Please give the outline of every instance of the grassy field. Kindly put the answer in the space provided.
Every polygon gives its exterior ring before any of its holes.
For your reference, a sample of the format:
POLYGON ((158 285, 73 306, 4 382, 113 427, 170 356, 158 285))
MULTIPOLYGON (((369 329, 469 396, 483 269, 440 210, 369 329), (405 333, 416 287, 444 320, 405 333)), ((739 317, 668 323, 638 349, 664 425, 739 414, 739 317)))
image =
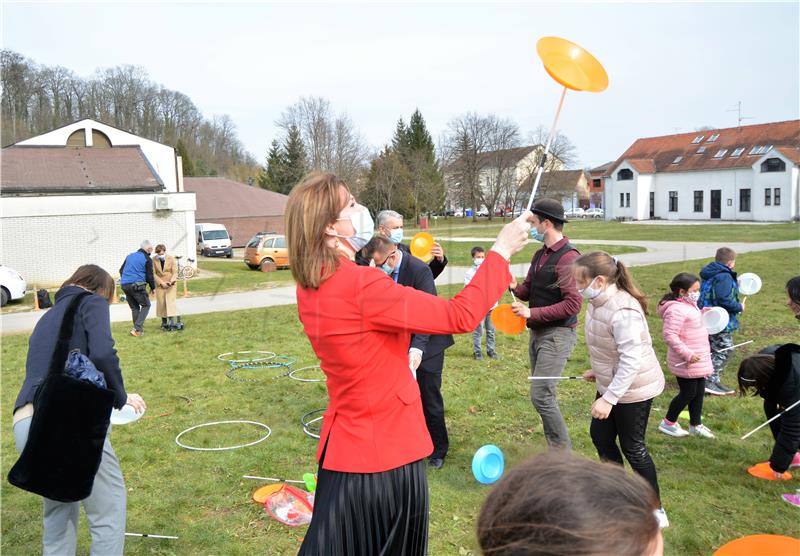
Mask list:
MULTIPOLYGON (((476 246, 480 246, 487 250, 493 245, 493 242, 467 242, 441 241, 440 243, 448 259, 448 264, 455 266, 468 266, 472 264, 471 251, 472 247, 476 246)), ((575 243, 575 245, 581 252, 585 252, 597 250, 602 250, 614 255, 618 255, 627 253, 642 252, 646 250, 642 247, 617 245, 593 245, 575 243)), ((530 263, 532 254, 538 249, 539 244, 532 241, 532 245, 512 257, 511 263, 530 263)))
MULTIPOLYGON (((250 371, 249 377, 264 377, 261 383, 234 382, 225 376, 226 366, 215 356, 233 350, 268 350, 296 357, 296 367, 317 363, 298 321, 294 306, 186 317, 187 330, 170 334, 157 333, 152 324, 143 340, 126 336, 128 324, 113 325, 128 390, 142 394, 149 406, 146 414, 138 423, 113 428, 112 441, 120 459, 128 490, 127 532, 178 535, 179 541, 128 538, 126 554, 203 555, 295 554, 305 530, 278 525, 249 496, 261 484, 240 478, 244 473, 301 479, 302 472, 314 470, 315 441, 303 434, 299 420, 304 413, 327 405, 324 385, 272 378, 277 370, 250 371), (226 452, 190 452, 175 446, 174 438, 181 430, 204 422, 236 419, 259 421, 272 427, 272 437, 252 447, 226 452)), ((717 440, 675 439, 660 434, 655 429, 677 387, 670 375, 665 392, 655 401, 647 440, 659 472, 664 504, 672 524, 665 532, 666 554, 706 555, 733 538, 757 532, 798 536, 800 529, 797 510, 778 499, 780 494, 800 487, 798 478, 786 483, 761 481, 746 475, 745 468, 768 457, 772 446, 771 435, 765 429, 744 442, 738 438, 764 420, 759 398, 706 398, 704 421, 718 436, 717 440)), ((452 448, 442 471, 430 472, 430 555, 477 553, 474 525, 482 501, 491 489, 474 481, 469 466, 475 449, 489 442, 501 447, 510 466, 545 448, 541 425, 528 397, 527 336, 498 337, 499 361, 473 361, 470 335, 461 335, 447 354, 443 386, 452 448)), ((785 306, 784 283, 800 266, 800 248, 740 255, 736 270, 758 272, 764 280, 764 290, 749 300, 736 341, 756 340, 734 355, 722 380, 730 385, 741 357, 771 343, 797 341, 798 325, 785 306)), ((2 553, 13 555, 36 553, 41 547, 41 500, 2 482, 2 553)), ((10 429, 12 404, 23 378, 27 335, 4 336, 2 344, 2 472, 4 477, 16 458, 10 429)), ((588 434, 592 385, 570 381, 560 386, 559 396, 576 451, 591 458, 597 457, 588 434)), ((671 277, 680 270, 699 271, 700 261, 634 268, 634 276, 653 301, 663 293, 671 277)), ((255 439, 259 431, 236 427, 186 436, 185 442, 235 444, 255 439)), ((578 343, 565 372, 573 375, 589 367, 581 327, 578 343)), ((662 361, 665 354, 659 319, 649 318, 656 349, 662 361)), ((87 554, 89 539, 82 519, 79 554, 87 554)), ((443 287, 442 296, 455 295, 459 286, 443 287)))

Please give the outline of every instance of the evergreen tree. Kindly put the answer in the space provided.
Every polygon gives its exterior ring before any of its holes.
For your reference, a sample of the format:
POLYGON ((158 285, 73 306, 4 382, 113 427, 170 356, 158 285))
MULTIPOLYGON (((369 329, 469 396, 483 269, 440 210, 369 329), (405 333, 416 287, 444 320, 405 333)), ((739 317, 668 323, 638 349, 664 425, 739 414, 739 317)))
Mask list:
POLYGON ((303 177, 307 171, 307 162, 305 149, 300 131, 295 125, 291 125, 284 146, 285 167, 281 185, 281 193, 288 194, 291 190, 303 177))
POLYGON ((286 161, 285 156, 277 140, 273 140, 267 158, 266 166, 262 170, 258 178, 258 184, 260 187, 274 191, 281 192, 284 177, 286 168, 286 161))
POLYGON ((421 151, 425 152, 425 157, 428 162, 435 162, 435 147, 431 136, 426 127, 425 121, 418 108, 412 115, 406 132, 407 144, 409 149, 413 151, 421 151))
POLYGON ((402 156, 407 154, 409 146, 409 130, 406 126, 402 117, 398 121, 392 141, 391 149, 402 156))
POLYGON ((184 176, 195 176, 195 171, 194 166, 189 155, 186 147, 181 138, 177 140, 176 149, 178 156, 180 156, 182 160, 182 171, 184 176))

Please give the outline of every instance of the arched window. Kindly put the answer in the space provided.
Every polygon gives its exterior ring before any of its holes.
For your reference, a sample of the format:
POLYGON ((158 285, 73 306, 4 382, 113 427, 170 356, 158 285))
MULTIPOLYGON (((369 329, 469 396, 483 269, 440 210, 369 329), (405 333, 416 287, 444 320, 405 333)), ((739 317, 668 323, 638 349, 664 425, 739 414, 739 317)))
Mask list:
POLYGON ((627 169, 621 169, 617 174, 617 181, 632 180, 633 178, 633 174, 632 170, 625 168, 627 169))
POLYGON ((100 131, 92 128, 92 141, 93 147, 98 148, 109 148, 112 146, 110 140, 107 135, 100 131))
POLYGON ((85 130, 82 128, 73 132, 68 138, 66 145, 68 147, 86 147, 85 134, 85 130))
POLYGON ((782 172, 786 171, 786 164, 782 159, 778 158, 771 158, 764 161, 761 165, 761 172, 782 172))

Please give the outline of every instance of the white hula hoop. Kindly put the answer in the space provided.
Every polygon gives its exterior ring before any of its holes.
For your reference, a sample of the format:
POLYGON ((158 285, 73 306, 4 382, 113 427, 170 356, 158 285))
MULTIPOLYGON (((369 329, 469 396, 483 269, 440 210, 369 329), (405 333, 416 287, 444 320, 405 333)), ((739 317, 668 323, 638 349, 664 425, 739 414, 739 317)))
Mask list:
POLYGON ((268 360, 276 357, 276 353, 269 351, 237 351, 233 352, 228 352, 217 355, 218 360, 232 364, 237 363, 242 363, 268 360), (238 356, 248 354, 262 354, 255 357, 251 357, 244 359, 228 358, 226 357, 234 355, 238 357, 238 356))
POLYGON ((321 366, 307 366, 290 371, 287 376, 292 379, 297 381, 304 382, 324 382, 325 380, 324 378, 318 379, 310 379, 293 376, 295 375, 293 374, 301 371, 305 371, 313 369, 318 369, 322 372, 321 366))
POLYGON ((271 434, 271 429, 267 425, 257 422, 245 420, 229 420, 227 421, 221 421, 205 423, 193 426, 183 431, 176 436, 175 441, 177 445, 185 449, 195 451, 220 451, 237 449, 252 446, 266 440, 271 434), (180 442, 181 436, 195 429, 221 424, 251 424, 267 430, 266 435, 255 441, 245 444, 225 447, 207 448, 189 446, 180 442))
MULTIPOLYGON (((309 427, 310 425, 323 419, 325 415, 321 415, 307 422, 302 422, 303 429, 304 433, 313 438, 319 439, 321 435, 312 431, 309 427)), ((317 412, 324 411, 328 408, 323 408, 311 413, 317 412)))

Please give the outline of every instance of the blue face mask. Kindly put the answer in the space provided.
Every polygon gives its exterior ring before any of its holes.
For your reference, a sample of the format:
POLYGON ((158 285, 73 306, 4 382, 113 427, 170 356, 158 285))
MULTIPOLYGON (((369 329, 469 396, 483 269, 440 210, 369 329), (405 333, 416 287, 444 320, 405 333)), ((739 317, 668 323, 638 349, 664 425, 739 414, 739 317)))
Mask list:
POLYGON ((391 253, 384 262, 384 263, 377 267, 391 277, 392 273, 393 274, 395 269, 390 266, 389 267, 388 260, 389 258, 394 255, 395 252, 391 253))
POLYGON ((531 238, 537 241, 542 242, 544 241, 544 233, 540 233, 535 227, 530 230, 530 234, 531 238))
POLYGON ((402 242, 404 237, 404 230, 401 228, 397 228, 392 230, 391 230, 389 238, 394 244, 398 244, 402 242))

